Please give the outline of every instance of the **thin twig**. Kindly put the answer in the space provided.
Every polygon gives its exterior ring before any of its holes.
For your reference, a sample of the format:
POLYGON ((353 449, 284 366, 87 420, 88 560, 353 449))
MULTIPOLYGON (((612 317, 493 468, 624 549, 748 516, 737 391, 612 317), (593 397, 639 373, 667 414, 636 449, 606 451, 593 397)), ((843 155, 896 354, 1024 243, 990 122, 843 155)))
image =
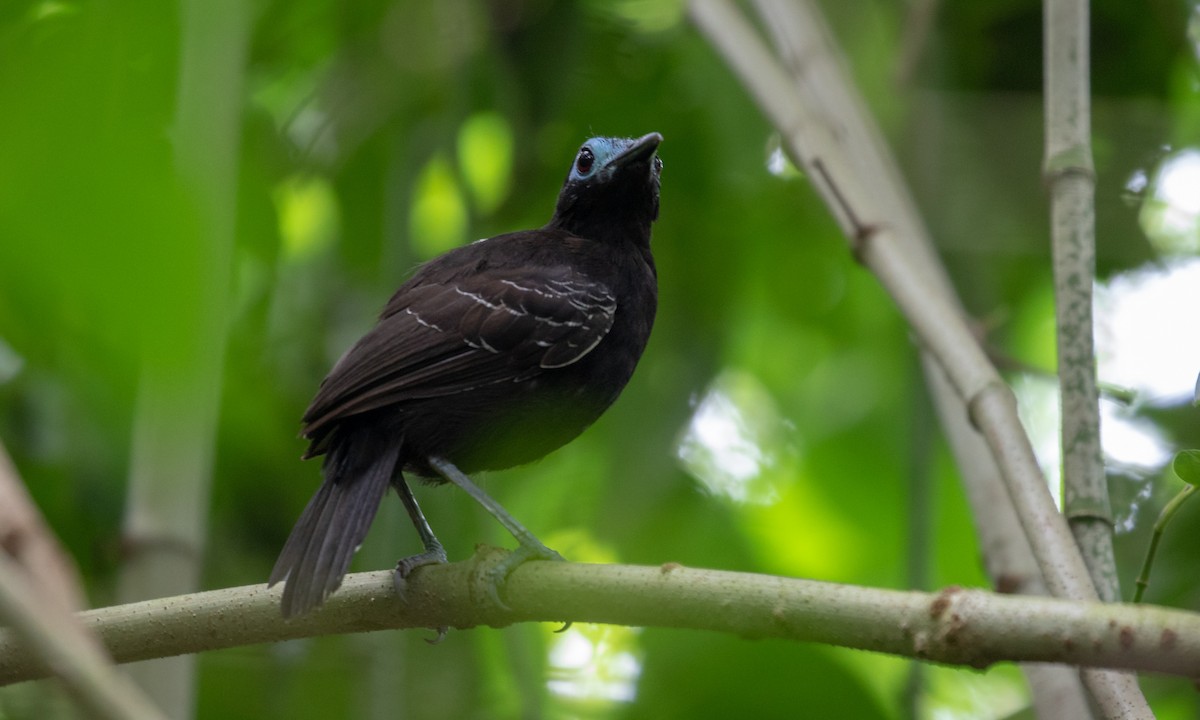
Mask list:
POLYGON ((939 9, 940 4, 939 0, 916 0, 910 2, 903 24, 899 50, 895 62, 895 84, 903 88, 911 85, 921 59, 926 53, 930 44, 930 38, 939 9))
POLYGON ((99 646, 77 625, 75 617, 62 612, 53 602, 48 602, 30 587, 27 576, 16 563, 0 552, 0 620, 12 628, 8 633, 12 647, 22 649, 27 665, 37 669, 37 676, 54 675, 61 679, 73 698, 92 717, 104 720, 155 720, 165 718, 127 677, 117 671, 99 646))
POLYGON ((0 445, 0 538, 4 539, 0 552, 0 624, 10 626, 12 637, 19 639, 30 660, 61 679, 72 697, 90 716, 107 720, 150 720, 164 717, 128 679, 116 671, 97 638, 71 614, 84 603, 73 564, 49 530, 27 493, 4 449, 0 445))
POLYGON ((1188 484, 1165 505, 1153 527, 1152 535, 1143 564, 1135 585, 1135 592, 1132 603, 1140 603, 1145 591, 1148 586, 1150 573, 1159 543, 1166 527, 1182 505, 1198 488, 1194 485, 1188 484))
POLYGON ((65 612, 77 611, 87 606, 74 562, 61 546, 45 522, 29 495, 2 443, 0 443, 0 552, 6 552, 23 567, 37 586, 43 589, 48 602, 56 603, 65 612))

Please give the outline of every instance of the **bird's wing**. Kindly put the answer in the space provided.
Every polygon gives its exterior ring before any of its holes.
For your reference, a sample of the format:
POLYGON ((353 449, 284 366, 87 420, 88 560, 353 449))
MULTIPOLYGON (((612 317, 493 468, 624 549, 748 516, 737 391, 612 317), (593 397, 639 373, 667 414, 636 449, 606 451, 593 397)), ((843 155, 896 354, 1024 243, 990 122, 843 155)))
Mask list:
POLYGON ((378 324, 340 359, 320 388, 304 417, 304 436, 319 435, 328 422, 409 400, 452 395, 493 383, 519 381, 578 361, 594 348, 612 327, 617 304, 611 290, 601 283, 580 279, 567 266, 486 273, 405 287, 393 297, 378 324))

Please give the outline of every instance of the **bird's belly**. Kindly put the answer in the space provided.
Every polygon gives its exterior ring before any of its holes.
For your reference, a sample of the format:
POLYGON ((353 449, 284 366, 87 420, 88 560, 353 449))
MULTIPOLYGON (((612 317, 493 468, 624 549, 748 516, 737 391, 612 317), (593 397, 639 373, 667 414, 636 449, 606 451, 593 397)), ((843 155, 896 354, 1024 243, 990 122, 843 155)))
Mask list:
POLYGON ((618 358, 609 358, 607 362, 578 364, 519 382, 498 383, 491 388, 475 388, 471 393, 421 402, 421 407, 397 408, 397 431, 404 439, 403 457, 407 459, 406 469, 421 475, 433 475, 425 460, 431 456, 445 457, 465 472, 504 469, 532 462, 570 442, 595 421, 615 400, 631 376, 637 358, 621 363, 618 358))

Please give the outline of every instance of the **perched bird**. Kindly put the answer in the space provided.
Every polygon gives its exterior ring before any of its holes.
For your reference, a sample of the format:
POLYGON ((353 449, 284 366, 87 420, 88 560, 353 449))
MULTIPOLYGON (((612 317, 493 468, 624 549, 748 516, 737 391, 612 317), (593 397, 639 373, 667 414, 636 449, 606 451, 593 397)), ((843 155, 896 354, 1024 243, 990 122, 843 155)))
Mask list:
POLYGON ((406 481, 405 472, 440 483, 448 481, 466 490, 514 535, 520 547, 494 571, 494 588, 520 563, 533 558, 560 559, 468 478, 466 473, 517 466, 537 459, 574 439, 612 404, 629 380, 649 338, 657 306, 657 274, 650 247, 651 226, 658 216, 661 162, 656 153, 662 137, 653 132, 637 139, 594 137, 581 146, 564 183, 552 218, 543 228, 500 235, 457 248, 425 264, 392 297, 374 327, 344 354, 325 378, 303 418, 303 436, 311 442, 305 458, 324 455, 323 482, 294 527, 269 578, 270 584, 285 582, 281 610, 287 618, 313 610, 339 587, 357 547, 361 544, 389 485, 397 491, 419 534, 425 551, 397 563, 398 584, 420 565, 446 561, 446 553, 426 521, 406 481))

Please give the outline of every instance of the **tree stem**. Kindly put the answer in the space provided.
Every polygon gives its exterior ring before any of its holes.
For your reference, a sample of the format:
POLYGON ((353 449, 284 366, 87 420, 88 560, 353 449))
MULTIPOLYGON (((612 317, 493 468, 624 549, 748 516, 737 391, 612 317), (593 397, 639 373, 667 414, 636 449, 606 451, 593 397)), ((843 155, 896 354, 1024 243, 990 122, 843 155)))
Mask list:
MULTIPOLYGON (((1200 614, 1164 608, 1005 595, 980 590, 951 587, 932 593, 889 590, 757 574, 688 568, 670 563, 657 567, 531 561, 517 568, 506 583, 507 610, 475 599, 486 584, 488 571, 508 555, 502 550, 484 547, 469 561, 420 568, 409 580, 404 603, 396 597, 391 570, 352 574, 320 611, 285 621, 279 610, 281 589, 252 585, 87 611, 80 617, 97 632, 115 659, 124 662, 304 637, 400 628, 502 626, 517 622, 584 622, 715 631, 751 638, 775 638, 832 644, 978 668, 1010 660, 1130 668, 1192 676, 1200 665, 1200 614)), ((47 672, 9 631, 0 631, 0 685, 45 676, 47 672)))

